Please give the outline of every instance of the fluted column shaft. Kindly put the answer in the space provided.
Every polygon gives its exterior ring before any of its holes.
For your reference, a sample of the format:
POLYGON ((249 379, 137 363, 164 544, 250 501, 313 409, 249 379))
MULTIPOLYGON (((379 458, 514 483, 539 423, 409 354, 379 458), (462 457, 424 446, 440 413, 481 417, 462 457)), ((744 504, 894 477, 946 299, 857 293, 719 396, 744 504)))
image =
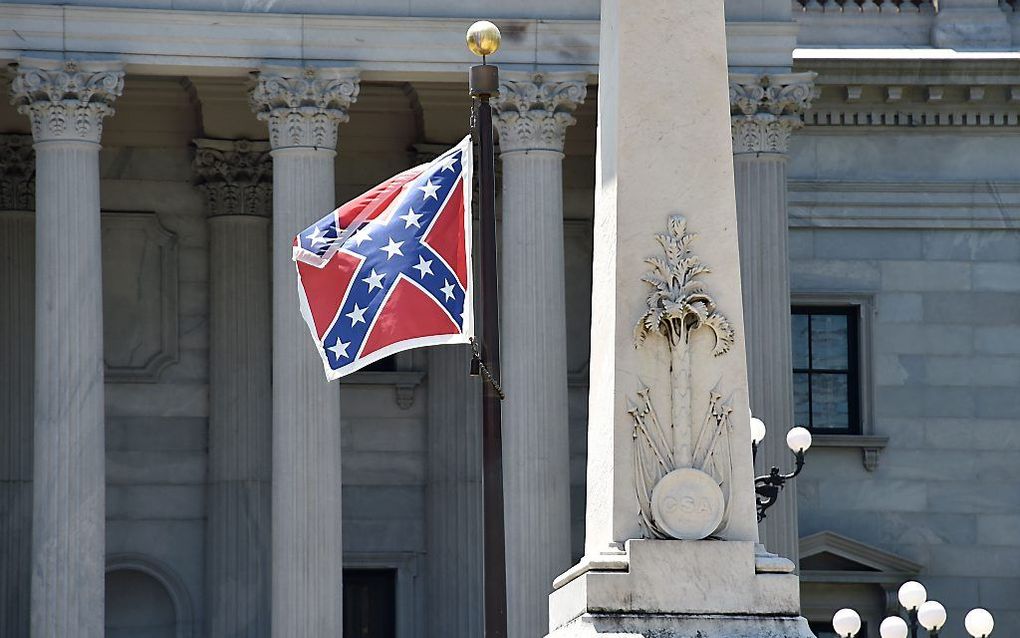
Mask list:
POLYGON ((11 85, 14 105, 31 119, 36 157, 36 201, 35 358, 31 615, 31 634, 34 638, 99 637, 104 634, 105 510, 105 478, 102 299, 99 158, 102 118, 113 113, 111 104, 123 89, 123 73, 111 66, 67 61, 23 61, 11 85))
POLYGON ((270 262, 269 223, 271 188, 271 163, 266 142, 198 140, 195 168, 208 201, 210 244, 210 369, 209 480, 207 515, 206 587, 208 599, 207 632, 209 636, 257 638, 270 637, 270 560, 272 439, 270 262))
POLYGON ((509 636, 542 636, 548 631, 548 598, 553 579, 571 565, 569 444, 564 269, 562 165, 565 130, 574 121, 571 113, 585 97, 585 83, 576 76, 507 73, 501 83, 496 120, 503 168, 502 219, 502 296, 503 384, 508 396, 503 403, 503 430, 508 616, 509 636))
MULTIPOLYGON (((731 75, 731 107, 733 111, 734 169, 750 402, 752 413, 766 423, 767 435, 758 452, 758 471, 765 474, 771 466, 779 466, 786 472, 794 459, 785 442, 786 432, 794 426, 793 409, 787 197, 787 162, 790 134, 802 125, 801 114, 809 105, 814 93, 812 72, 769 76, 731 75)), ((775 504, 769 509, 761 527, 762 541, 769 550, 797 563, 799 538, 797 515, 796 481, 790 481, 775 504)))
POLYGON ((464 346, 443 346, 429 349, 426 514, 427 570, 426 581, 428 638, 469 638, 483 635, 483 599, 481 424, 481 391, 479 379, 469 376, 470 353, 464 346))
POLYGON ((334 162, 337 128, 357 94, 358 77, 349 70, 262 70, 251 97, 259 118, 269 122, 273 164, 273 223, 272 238, 273 342, 272 635, 276 638, 302 638, 342 635, 341 455, 339 386, 328 384, 300 313, 292 251, 292 237, 335 207, 334 162))
POLYGON ((29 635, 32 496, 32 488, 34 284, 33 279, 35 248, 33 239, 34 223, 32 215, 23 211, 35 206, 31 203, 20 211, 0 210, 0 635, 21 638, 29 635))

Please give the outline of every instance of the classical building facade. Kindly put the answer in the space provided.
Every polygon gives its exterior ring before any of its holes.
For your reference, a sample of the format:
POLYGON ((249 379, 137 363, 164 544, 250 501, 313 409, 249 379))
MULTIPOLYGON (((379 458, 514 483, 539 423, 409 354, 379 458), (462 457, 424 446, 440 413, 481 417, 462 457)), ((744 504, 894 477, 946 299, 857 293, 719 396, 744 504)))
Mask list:
MULTIPOLYGON (((452 346, 405 353, 326 386, 300 321, 290 258, 290 236, 334 206, 461 139, 469 131, 464 30, 479 15, 495 20, 504 32, 496 124, 499 140, 507 548, 510 636, 544 636, 550 581, 583 553, 586 439, 592 240, 599 14, 598 0, 496 2, 287 0, 281 2, 43 0, 0 5, 0 57, 11 66, 0 118, 0 636, 342 636, 467 638, 481 635, 480 382, 469 375, 467 350, 452 346)), ((726 1, 734 162, 752 409, 771 429, 758 455, 759 470, 793 463, 782 437, 796 423, 815 432, 806 470, 761 523, 767 548, 799 561, 804 614, 821 633, 834 608, 858 606, 873 638, 900 581, 917 577, 950 611, 949 638, 961 636, 964 611, 986 606, 1003 635, 1020 631, 1020 94, 1020 14, 1013 0, 730 0, 726 1)))

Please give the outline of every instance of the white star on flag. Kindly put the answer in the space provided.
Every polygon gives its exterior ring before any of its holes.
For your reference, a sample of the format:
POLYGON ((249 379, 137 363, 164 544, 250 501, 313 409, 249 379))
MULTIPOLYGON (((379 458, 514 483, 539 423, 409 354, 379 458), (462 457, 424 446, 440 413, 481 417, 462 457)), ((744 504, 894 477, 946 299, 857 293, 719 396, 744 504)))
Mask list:
POLYGON ((439 289, 445 294, 446 300, 452 300, 455 296, 453 291, 455 286, 447 280, 444 280, 445 285, 439 289))
POLYGON ((400 219, 405 221, 405 228, 410 228, 412 225, 417 228, 421 228, 419 221, 423 216, 422 214, 416 214, 410 207, 407 214, 397 217, 400 219))
POLYGON ((313 230, 307 237, 310 241, 313 247, 319 244, 323 244, 327 243, 327 239, 325 236, 325 234, 319 226, 315 226, 313 230))
POLYGON ((366 225, 360 229, 351 237, 351 241, 353 241, 356 246, 360 247, 361 243, 365 241, 369 241, 372 239, 368 231, 368 226, 366 225))
POLYGON ((442 159, 440 165, 441 167, 440 172, 448 170, 455 171, 454 166, 458 160, 458 157, 455 155, 451 155, 442 159))
POLYGON ((351 344, 348 342, 343 342, 338 338, 335 342, 333 346, 326 348, 333 353, 335 358, 339 360, 341 356, 342 357, 348 357, 347 349, 351 344))
POLYGON ((411 268, 417 269, 420 273, 420 278, 423 279, 426 274, 433 274, 431 268, 432 260, 426 260, 419 254, 419 263, 411 268))
POLYGON ((356 303, 352 312, 346 314, 345 316, 351 319, 352 323, 352 327, 357 324, 365 322, 364 315, 368 308, 360 308, 356 303))
POLYGON ((430 181, 428 181, 425 186, 417 188, 425 193, 424 199, 432 198, 438 201, 437 191, 440 189, 440 185, 434 184, 430 181))
POLYGON ((376 272, 374 268, 373 268, 370 275, 361 280, 369 285, 369 291, 370 291, 376 288, 382 289, 382 284, 385 274, 380 274, 376 272))
POLYGON ((387 245, 388 246, 381 247, 380 250, 388 254, 387 261, 395 255, 404 256, 400 248, 404 242, 395 242, 391 236, 387 245))

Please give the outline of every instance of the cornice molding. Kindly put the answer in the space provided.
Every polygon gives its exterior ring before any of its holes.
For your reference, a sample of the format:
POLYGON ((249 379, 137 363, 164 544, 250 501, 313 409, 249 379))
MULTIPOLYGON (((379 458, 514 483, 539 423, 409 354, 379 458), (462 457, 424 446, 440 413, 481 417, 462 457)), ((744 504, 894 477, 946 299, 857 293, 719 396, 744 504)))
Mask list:
POLYGON ((567 127, 576 122, 573 113, 586 97, 586 83, 584 74, 568 73, 511 73, 503 73, 500 79, 499 94, 493 104, 495 111, 494 123, 499 135, 499 143, 501 155, 512 152, 535 150, 553 151, 562 153, 567 127))
POLYGON ((765 153, 788 154, 790 135, 804 125, 802 116, 811 106, 813 100, 818 97, 818 90, 814 85, 815 73, 811 72, 760 75, 744 73, 731 73, 729 79, 733 149, 734 154, 765 153))
POLYGON ((272 161, 268 142, 260 141, 195 139, 196 153, 193 163, 198 188, 204 192, 207 198, 209 215, 213 217, 223 215, 249 215, 269 217, 272 210, 272 161))
POLYGON ((338 124, 349 121, 349 108, 357 99, 360 88, 360 74, 356 68, 303 68, 265 67, 254 75, 255 81, 250 93, 250 103, 258 118, 268 123, 272 148, 308 147, 336 150, 338 124))
POLYGON ((116 63, 72 60, 36 60, 24 59, 12 68, 11 101, 19 113, 29 116, 35 141, 83 141, 97 143, 101 140, 103 118, 113 115, 113 101, 123 93, 124 73, 121 65, 116 63))
POLYGON ((35 209, 35 161, 32 137, 28 135, 7 134, 0 136, 0 210, 31 211, 35 209))

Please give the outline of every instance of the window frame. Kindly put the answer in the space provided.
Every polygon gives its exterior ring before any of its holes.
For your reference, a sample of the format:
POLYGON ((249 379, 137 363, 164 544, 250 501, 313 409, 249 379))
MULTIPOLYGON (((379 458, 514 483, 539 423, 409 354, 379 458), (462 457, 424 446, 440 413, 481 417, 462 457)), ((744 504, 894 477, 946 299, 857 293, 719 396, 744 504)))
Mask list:
POLYGON ((864 327, 865 305, 861 300, 847 299, 836 300, 832 298, 805 300, 794 297, 791 301, 791 331, 793 315, 805 315, 809 316, 808 349, 808 368, 798 368, 791 365, 792 374, 808 374, 809 407, 807 424, 795 423, 805 427, 816 435, 832 435, 859 436, 867 433, 864 401, 866 394, 864 369, 866 364, 864 356, 865 344, 863 338, 864 327), (812 346, 810 328, 810 315, 847 316, 847 371, 832 369, 812 368, 811 353, 812 346), (847 378, 848 424, 847 428, 813 428, 811 376, 818 374, 845 374, 847 378))

